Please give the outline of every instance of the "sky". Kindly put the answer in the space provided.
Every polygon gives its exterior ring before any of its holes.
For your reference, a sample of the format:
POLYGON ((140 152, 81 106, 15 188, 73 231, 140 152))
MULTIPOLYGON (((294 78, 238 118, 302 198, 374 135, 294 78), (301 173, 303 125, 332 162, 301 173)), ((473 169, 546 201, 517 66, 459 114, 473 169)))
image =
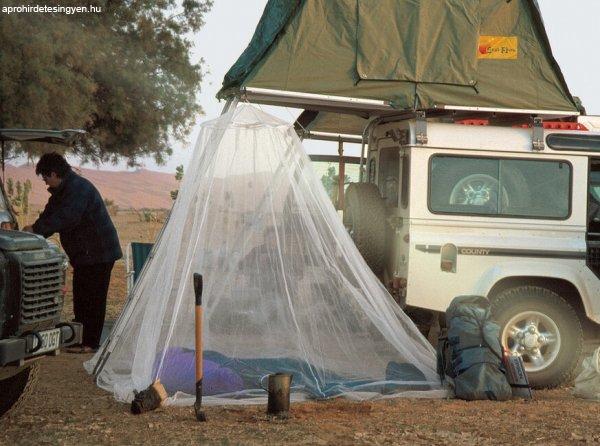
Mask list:
MULTIPOLYGON (((191 156, 191 151, 201 123, 219 116, 224 105, 215 98, 225 74, 245 48, 250 40, 261 15, 267 0, 216 0, 212 9, 205 17, 206 24, 194 37, 193 62, 204 58, 206 72, 199 96, 199 101, 204 110, 204 116, 200 116, 187 144, 175 143, 173 156, 164 166, 158 166, 150 160, 144 163, 147 169, 174 172, 176 166, 183 164, 186 168, 191 156)), ((568 2, 564 0, 538 0, 554 55, 561 68, 572 94, 580 97, 589 114, 600 115, 600 57, 598 49, 600 42, 600 0, 578 0, 568 2)), ((337 143, 327 143, 311 141, 304 141, 305 147, 308 153, 337 153, 337 143)), ((267 111, 292 123, 300 110, 262 107, 267 111)), ((358 155, 359 145, 347 145, 346 155, 358 155)), ((109 169, 124 168, 121 166, 102 166, 109 169)))

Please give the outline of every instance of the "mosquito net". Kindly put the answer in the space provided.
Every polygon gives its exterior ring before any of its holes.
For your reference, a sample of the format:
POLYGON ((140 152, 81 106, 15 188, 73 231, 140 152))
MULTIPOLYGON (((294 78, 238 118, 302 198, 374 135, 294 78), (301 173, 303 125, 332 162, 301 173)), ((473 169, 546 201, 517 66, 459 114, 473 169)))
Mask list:
POLYGON ((370 271, 354 245, 312 167, 292 126, 249 105, 242 105, 202 126, 191 163, 186 171, 178 197, 163 232, 110 338, 85 368, 96 372, 98 385, 114 393, 118 400, 131 401, 134 389, 142 390, 159 377, 174 402, 191 404, 194 391, 194 308, 193 273, 202 273, 204 280, 203 307, 204 403, 252 403, 266 401, 266 393, 261 387, 261 379, 269 373, 292 372, 292 400, 343 396, 358 399, 399 396, 444 396, 436 373, 435 352, 370 271))

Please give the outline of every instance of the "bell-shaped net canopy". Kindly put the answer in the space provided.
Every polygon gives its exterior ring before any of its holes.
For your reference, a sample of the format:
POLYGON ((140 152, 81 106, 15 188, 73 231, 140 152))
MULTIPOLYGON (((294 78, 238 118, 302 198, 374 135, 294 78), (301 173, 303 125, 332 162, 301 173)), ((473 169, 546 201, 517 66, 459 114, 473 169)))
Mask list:
POLYGON ((251 106, 243 105, 202 126, 190 166, 186 170, 178 197, 161 237, 109 340, 86 367, 97 372, 97 383, 115 394, 118 400, 131 401, 134 390, 143 390, 158 377, 174 400, 192 404, 194 391, 194 306, 193 273, 201 273, 204 279, 203 306, 204 403, 249 403, 266 401, 263 376, 278 372, 292 373, 292 400, 345 396, 358 399, 394 396, 443 396, 436 371, 435 352, 367 266, 344 227, 291 126, 251 106))

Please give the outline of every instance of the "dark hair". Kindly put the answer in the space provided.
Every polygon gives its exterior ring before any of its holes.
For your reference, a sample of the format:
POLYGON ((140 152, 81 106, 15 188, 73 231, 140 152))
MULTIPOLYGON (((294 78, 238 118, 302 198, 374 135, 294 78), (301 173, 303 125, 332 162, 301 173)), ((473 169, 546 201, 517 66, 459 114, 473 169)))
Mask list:
POLYGON ((55 172, 58 177, 63 178, 71 171, 71 167, 66 160, 61 154, 54 152, 42 155, 36 166, 36 175, 42 175, 49 176, 51 172, 55 172))

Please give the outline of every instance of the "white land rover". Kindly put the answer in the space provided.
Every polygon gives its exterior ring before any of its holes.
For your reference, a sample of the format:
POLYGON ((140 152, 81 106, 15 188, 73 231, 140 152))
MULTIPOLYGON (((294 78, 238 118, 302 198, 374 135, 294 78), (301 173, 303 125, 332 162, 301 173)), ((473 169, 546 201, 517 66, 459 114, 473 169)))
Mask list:
POLYGON ((531 381, 537 387, 554 387, 571 378, 581 355, 585 332, 591 336, 600 322, 600 132, 586 131, 585 127, 593 129, 594 118, 581 117, 579 123, 544 123, 536 118, 531 128, 485 125, 488 121, 462 121, 464 125, 413 119, 377 124, 371 131, 362 182, 350 184, 346 193, 344 220, 367 263, 378 274, 403 306, 444 312, 455 296, 469 294, 485 295, 491 300, 494 316, 501 326, 502 343, 513 354, 522 356, 531 381))

